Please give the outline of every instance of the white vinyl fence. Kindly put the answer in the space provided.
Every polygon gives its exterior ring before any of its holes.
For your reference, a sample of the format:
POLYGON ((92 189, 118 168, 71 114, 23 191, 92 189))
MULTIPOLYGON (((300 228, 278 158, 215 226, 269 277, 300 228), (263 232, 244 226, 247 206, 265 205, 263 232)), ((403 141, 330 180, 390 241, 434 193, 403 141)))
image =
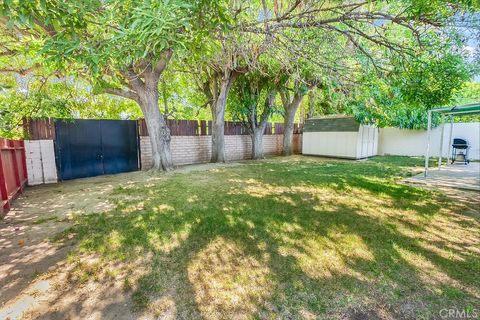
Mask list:
MULTIPOLYGON (((379 134, 379 138, 378 155, 385 155, 420 156, 425 156, 425 151, 427 138, 427 134, 426 130, 414 130, 391 128, 381 128, 379 134)), ((470 123, 454 123, 452 133, 452 141, 449 141, 450 133, 450 123, 444 124, 444 139, 442 152, 442 156, 446 157, 450 146, 455 138, 465 139, 470 145, 469 154, 470 160, 480 160, 480 122, 472 122, 470 123)), ((431 131, 430 144, 430 156, 435 157, 439 157, 442 126, 439 126, 431 131)))

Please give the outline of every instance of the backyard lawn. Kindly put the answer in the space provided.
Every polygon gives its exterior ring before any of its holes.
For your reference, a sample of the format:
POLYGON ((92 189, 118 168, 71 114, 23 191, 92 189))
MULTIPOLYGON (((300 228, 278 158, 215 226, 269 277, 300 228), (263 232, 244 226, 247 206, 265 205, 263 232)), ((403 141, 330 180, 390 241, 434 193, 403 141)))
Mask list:
MULTIPOLYGON (((62 269, 67 274, 63 283, 57 283, 55 290, 66 293, 100 283, 102 287, 121 285, 121 293, 127 297, 132 314, 184 319, 293 319, 346 318, 351 319, 438 318, 441 308, 471 310, 480 306, 480 215, 474 199, 453 202, 443 194, 402 184, 400 180, 422 165, 422 159, 398 157, 379 157, 362 162, 329 160, 296 156, 223 166, 214 165, 207 170, 186 170, 159 175, 158 179, 116 185, 107 197, 113 206, 105 212, 73 215, 68 228, 49 239, 58 246, 70 248, 62 269)), ((100 314, 104 318, 113 317, 106 305, 100 314)), ((43 315, 54 318, 55 310, 43 315)), ((54 221, 36 221, 40 226, 54 221)))

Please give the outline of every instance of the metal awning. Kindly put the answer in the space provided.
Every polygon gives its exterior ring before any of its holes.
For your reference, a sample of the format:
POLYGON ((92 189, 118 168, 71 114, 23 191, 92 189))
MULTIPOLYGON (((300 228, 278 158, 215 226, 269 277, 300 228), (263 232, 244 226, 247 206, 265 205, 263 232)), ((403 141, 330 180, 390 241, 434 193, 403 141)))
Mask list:
POLYGON ((449 115, 455 115, 476 114, 480 114, 480 101, 479 103, 475 103, 457 106, 449 107, 434 109, 429 111, 434 112, 449 115))
MULTIPOLYGON (((480 102, 475 103, 457 106, 432 109, 428 111, 427 141, 425 159, 425 168, 424 175, 426 178, 428 174, 429 160, 430 136, 432 117, 432 113, 437 113, 450 116, 450 136, 449 140, 451 143, 452 139, 453 117, 456 116, 478 114, 480 114, 480 102)), ((440 168, 442 163, 442 159, 444 132, 444 126, 442 126, 440 148, 438 167, 440 168)), ((450 151, 451 145, 449 142, 449 150, 447 154, 447 166, 450 159, 450 151)))

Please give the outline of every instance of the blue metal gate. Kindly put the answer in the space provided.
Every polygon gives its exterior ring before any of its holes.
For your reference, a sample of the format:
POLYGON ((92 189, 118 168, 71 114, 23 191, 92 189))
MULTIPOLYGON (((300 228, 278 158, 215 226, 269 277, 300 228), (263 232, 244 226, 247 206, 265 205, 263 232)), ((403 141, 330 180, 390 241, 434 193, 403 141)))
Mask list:
POLYGON ((135 171, 139 169, 139 144, 137 122, 128 120, 76 120, 72 122, 57 120, 55 124, 56 139, 55 141, 56 161, 59 174, 60 180, 65 180, 124 172, 135 171))

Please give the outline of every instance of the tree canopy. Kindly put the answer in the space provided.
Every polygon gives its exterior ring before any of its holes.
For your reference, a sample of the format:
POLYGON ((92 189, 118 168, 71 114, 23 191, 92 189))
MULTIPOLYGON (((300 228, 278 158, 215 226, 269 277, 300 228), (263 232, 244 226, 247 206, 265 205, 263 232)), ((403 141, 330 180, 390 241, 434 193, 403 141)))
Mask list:
MULTIPOLYGON (((9 0, 0 3, 0 89, 1 131, 11 131, 22 116, 85 117, 145 117, 151 136, 156 167, 170 168, 171 164, 169 150, 170 134, 164 122, 167 117, 213 119, 213 161, 223 161, 223 123, 226 117, 238 116, 242 90, 267 78, 269 88, 275 87, 275 106, 283 106, 280 113, 269 113, 269 119, 283 115, 287 131, 293 128, 293 121, 299 117, 298 110, 308 109, 308 115, 327 113, 352 113, 362 122, 406 128, 424 127, 426 109, 453 103, 474 73, 478 73, 478 49, 472 48, 472 39, 478 37, 478 2, 466 0, 321 1, 299 0, 193 0, 130 1, 112 0, 51 1, 39 0, 31 1, 9 0), (22 87, 25 81, 30 84, 27 91, 22 87)), ((260 112, 265 104, 257 103, 260 112)))

